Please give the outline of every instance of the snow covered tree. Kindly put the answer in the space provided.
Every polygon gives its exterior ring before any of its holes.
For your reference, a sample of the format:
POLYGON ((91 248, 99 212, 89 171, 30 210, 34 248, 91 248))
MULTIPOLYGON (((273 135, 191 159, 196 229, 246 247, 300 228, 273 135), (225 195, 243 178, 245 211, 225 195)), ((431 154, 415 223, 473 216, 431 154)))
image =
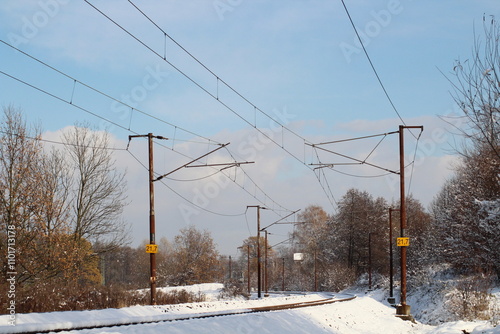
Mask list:
POLYGON ((454 177, 448 180, 432 204, 434 226, 443 245, 437 249, 444 260, 454 265, 456 269, 468 273, 487 270, 492 270, 500 278, 500 261, 498 261, 498 250, 500 246, 500 220, 498 214, 498 203, 500 196, 500 126, 498 120, 500 116, 500 25, 492 15, 489 19, 485 16, 483 20, 484 39, 479 36, 475 38, 472 57, 464 61, 457 61, 454 67, 454 80, 450 80, 455 89, 454 98, 463 113, 463 126, 457 128, 464 139, 462 147, 458 149, 462 159, 456 167, 454 177))
POLYGON ((388 248, 386 241, 388 237, 387 218, 387 202, 382 198, 378 198, 374 199, 369 193, 355 189, 349 189, 339 202, 338 211, 329 225, 330 231, 329 235, 334 237, 331 243, 335 244, 335 248, 334 253, 343 257, 347 263, 349 267, 354 267, 361 271, 367 264, 368 258, 368 243, 369 235, 372 234, 372 249, 375 250, 373 254, 372 262, 375 268, 386 271, 387 266, 384 265, 388 248))
POLYGON ((485 146, 483 151, 479 151, 464 158, 456 170, 455 176, 447 182, 433 203, 433 211, 435 228, 438 232, 444 245, 439 250, 444 260, 455 265, 459 269, 468 272, 473 272, 479 268, 492 270, 500 275, 500 261, 498 261, 498 249, 500 245, 500 217, 498 213, 499 209, 498 205, 500 196, 500 164, 494 157, 495 153, 485 146))

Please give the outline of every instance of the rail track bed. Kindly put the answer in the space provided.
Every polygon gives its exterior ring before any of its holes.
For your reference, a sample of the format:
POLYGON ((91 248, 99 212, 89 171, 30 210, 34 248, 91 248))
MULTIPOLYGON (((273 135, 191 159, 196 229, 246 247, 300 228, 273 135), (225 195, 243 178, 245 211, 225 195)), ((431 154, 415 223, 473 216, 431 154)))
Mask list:
MULTIPOLYGON (((98 323, 93 322, 88 324, 83 323, 70 325, 62 323, 41 325, 37 326, 27 324, 11 327, 11 333, 35 334, 36 333, 59 333, 61 332, 107 328, 138 325, 191 320, 200 319, 241 315, 262 312, 268 312, 308 307, 324 305, 339 302, 349 301, 357 297, 354 296, 344 296, 340 297, 326 298, 321 299, 278 304, 243 308, 237 308, 228 310, 212 311, 189 314, 169 314, 165 310, 165 314, 152 317, 145 317, 142 319, 133 316, 133 320, 127 321, 124 319, 109 319, 103 320, 98 323)), ((271 297, 268 301, 273 299, 271 297)))

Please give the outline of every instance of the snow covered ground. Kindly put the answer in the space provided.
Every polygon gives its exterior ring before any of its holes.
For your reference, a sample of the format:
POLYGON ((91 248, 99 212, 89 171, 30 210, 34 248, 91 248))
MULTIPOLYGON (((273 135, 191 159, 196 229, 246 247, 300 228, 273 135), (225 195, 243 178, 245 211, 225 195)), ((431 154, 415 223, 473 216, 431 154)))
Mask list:
MULTIPOLYGON (((495 327, 490 323, 484 321, 470 322, 450 322, 437 326, 433 326, 401 320, 395 316, 395 310, 385 302, 385 297, 383 291, 374 291, 367 294, 359 290, 356 299, 350 301, 298 309, 259 313, 230 315, 232 316, 116 327, 83 330, 78 333, 109 334, 155 333, 229 333, 233 334, 270 333, 276 334, 285 333, 340 333, 344 334, 357 333, 385 333, 462 334, 464 330, 470 334, 489 333, 500 334, 500 326, 495 327)), ((270 305, 276 303, 286 303, 306 301, 330 297, 332 294, 314 293, 306 295, 273 295, 259 300, 254 297, 248 301, 243 299, 218 300, 221 284, 202 284, 186 288, 189 292, 204 293, 207 298, 207 302, 175 305, 139 306, 116 309, 85 311, 21 314, 16 315, 16 326, 8 326, 8 315, 0 315, 0 333, 17 333, 25 331, 42 330, 135 321, 150 321, 176 318, 205 313, 220 313, 247 309, 251 307, 270 305)), ((77 331, 73 330, 65 333, 77 333, 77 331)))

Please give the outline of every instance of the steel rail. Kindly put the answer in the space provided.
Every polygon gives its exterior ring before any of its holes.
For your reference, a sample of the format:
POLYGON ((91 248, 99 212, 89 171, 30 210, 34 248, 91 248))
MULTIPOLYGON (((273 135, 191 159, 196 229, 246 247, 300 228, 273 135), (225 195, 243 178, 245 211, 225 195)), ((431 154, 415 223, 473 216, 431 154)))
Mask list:
POLYGON ((236 310, 223 311, 214 313, 207 312, 207 314, 197 314, 175 318, 153 320, 135 321, 128 323, 120 323, 100 325, 84 326, 86 325, 63 328, 31 331, 17 332, 15 333, 24 334, 58 333, 68 331, 78 331, 85 330, 106 328, 128 326, 157 323, 192 320, 237 315, 276 311, 299 308, 324 305, 339 302, 349 301, 354 299, 357 297, 355 296, 339 299, 329 298, 319 300, 276 305, 247 308, 236 310))

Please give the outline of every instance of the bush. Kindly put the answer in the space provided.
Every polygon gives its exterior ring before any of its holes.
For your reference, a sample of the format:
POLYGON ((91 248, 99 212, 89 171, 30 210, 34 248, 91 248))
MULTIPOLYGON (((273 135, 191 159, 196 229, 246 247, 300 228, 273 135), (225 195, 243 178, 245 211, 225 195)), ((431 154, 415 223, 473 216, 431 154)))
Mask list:
POLYGON ((490 308, 490 304, 492 303, 493 297, 490 293, 490 289, 492 285, 492 280, 490 275, 480 274, 463 277, 457 281, 455 289, 447 295, 448 299, 448 308, 458 319, 470 321, 475 320, 490 320, 492 316, 490 308))
MULTIPOLYGON (((43 284, 34 284, 20 288, 16 296, 16 311, 20 313, 64 311, 100 309, 111 308, 118 308, 136 305, 148 305, 150 302, 150 292, 143 292, 134 290, 130 290, 125 286, 121 285, 105 286, 89 286, 66 284, 43 284)), ((167 292, 157 291, 157 304, 174 304, 205 301, 205 298, 203 294, 190 293, 185 290, 167 292)), ((5 312, 7 308, 3 307, 1 312, 5 312)))
POLYGON ((243 283, 232 280, 224 283, 224 286, 220 292, 218 299, 220 300, 223 299, 229 299, 239 297, 244 297, 245 299, 249 299, 250 295, 247 293, 243 283))

